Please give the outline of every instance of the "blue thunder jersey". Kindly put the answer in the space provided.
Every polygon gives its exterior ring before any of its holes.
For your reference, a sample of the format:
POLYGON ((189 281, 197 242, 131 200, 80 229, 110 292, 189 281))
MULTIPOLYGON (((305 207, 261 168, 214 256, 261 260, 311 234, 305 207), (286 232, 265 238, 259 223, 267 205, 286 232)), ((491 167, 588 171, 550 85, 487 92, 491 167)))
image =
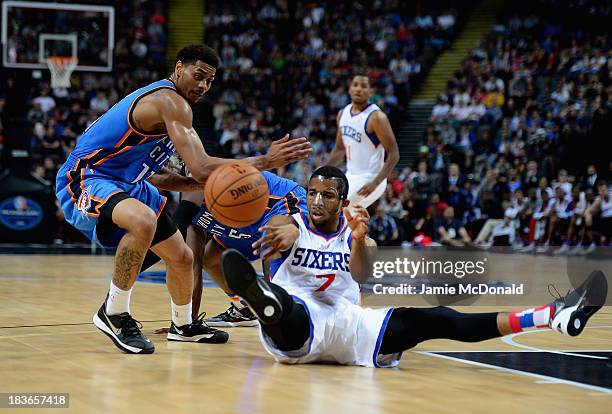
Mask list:
POLYGON ((122 192, 140 201, 149 207, 159 216, 167 200, 146 179, 161 169, 176 151, 166 131, 156 131, 148 132, 138 129, 132 120, 132 111, 140 99, 149 94, 162 89, 176 90, 174 84, 168 80, 161 80, 137 90, 120 101, 88 127, 78 140, 74 149, 58 172, 56 179, 56 194, 67 221, 91 239, 106 247, 115 247, 124 231, 118 231, 110 237, 98 235, 97 226, 101 207, 114 195, 122 192))
POLYGON ((166 131, 156 131, 148 132, 140 130, 133 122, 132 112, 139 100, 152 93, 162 89, 177 90, 170 80, 160 80, 137 90, 125 97, 89 126, 79 138, 71 156, 81 161, 81 165, 119 181, 130 183, 135 183, 145 180, 163 167, 176 150, 166 131))
POLYGON ((253 254, 252 243, 261 237, 259 228, 266 225, 274 215, 290 215, 300 212, 307 214, 306 195, 305 189, 295 182, 278 176, 265 170, 262 174, 268 185, 270 195, 266 211, 258 221, 249 226, 238 228, 228 227, 218 222, 208 210, 206 206, 202 205, 199 212, 193 221, 194 224, 204 229, 219 244, 225 249, 232 248, 238 250, 251 261, 258 259, 253 254))

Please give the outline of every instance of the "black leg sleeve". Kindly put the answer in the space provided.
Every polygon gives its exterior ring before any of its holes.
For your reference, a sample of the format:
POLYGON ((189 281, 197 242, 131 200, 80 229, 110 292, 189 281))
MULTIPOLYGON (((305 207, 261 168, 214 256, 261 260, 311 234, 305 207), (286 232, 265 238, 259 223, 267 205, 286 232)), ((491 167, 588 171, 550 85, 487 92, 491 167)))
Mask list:
MULTIPOLYGON (((201 207, 187 200, 182 200, 172 216, 172 221, 174 222, 185 239, 188 227, 201 207)), ((146 270, 161 260, 156 254, 149 250, 146 255, 141 268, 141 272, 146 270)))
POLYGON ((189 201, 185 200, 181 200, 179 204, 172 217, 172 219, 177 226, 182 235, 185 240, 186 237, 187 229, 192 222, 196 215, 200 209, 200 206, 189 201))
POLYGON ((271 338, 278 349, 282 351, 290 351, 300 349, 309 337, 310 333, 310 323, 308 315, 302 304, 296 302, 283 288, 273 283, 268 283, 281 303, 283 308, 283 316, 277 324, 271 325, 261 325, 264 332, 271 338))
POLYGON ((431 339, 450 339, 465 342, 477 342, 501 336, 497 327, 497 313, 461 313, 449 308, 440 306, 435 308, 398 308, 393 311, 386 328, 380 350, 380 354, 389 354, 399 352, 413 347, 423 341, 431 339))

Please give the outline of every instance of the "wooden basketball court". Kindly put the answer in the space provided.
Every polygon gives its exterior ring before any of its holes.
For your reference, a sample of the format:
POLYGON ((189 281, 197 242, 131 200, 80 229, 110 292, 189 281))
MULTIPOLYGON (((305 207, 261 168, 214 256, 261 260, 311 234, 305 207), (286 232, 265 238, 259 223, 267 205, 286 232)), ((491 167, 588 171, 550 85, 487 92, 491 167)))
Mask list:
MULTIPOLYGON (((388 413, 403 412, 426 413, 532 413, 536 412, 609 413, 612 406, 612 353, 612 309, 607 307, 591 320, 588 327, 579 338, 570 338, 548 331, 537 331, 471 345, 443 340, 427 342, 405 354, 399 369, 376 369, 327 365, 287 366, 275 363, 260 345, 256 328, 230 328, 230 343, 219 345, 167 342, 165 336, 153 334, 152 330, 169 325, 169 297, 165 285, 137 282, 132 297, 132 314, 145 325, 143 331, 157 345, 154 355, 129 355, 120 353, 110 340, 93 326, 91 318, 102 302, 107 291, 113 259, 109 256, 31 255, 0 255, 0 358, 2 362, 0 392, 70 393, 70 412, 131 413, 135 412, 216 413, 388 413)), ((211 316, 223 311, 228 303, 220 289, 207 288, 204 293, 204 308, 211 316)), ((468 312, 493 309, 469 307, 468 312)))

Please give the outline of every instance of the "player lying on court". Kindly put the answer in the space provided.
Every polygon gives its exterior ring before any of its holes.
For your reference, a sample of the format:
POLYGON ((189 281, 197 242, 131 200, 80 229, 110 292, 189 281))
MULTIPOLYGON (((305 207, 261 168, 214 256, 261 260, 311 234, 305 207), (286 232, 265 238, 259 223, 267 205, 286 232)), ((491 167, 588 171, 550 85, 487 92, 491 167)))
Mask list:
POLYGON ((335 145, 327 162, 328 165, 339 166, 346 157, 347 178, 352 185, 347 198, 352 205, 359 205, 367 208, 381 197, 387 189, 387 178, 391 173, 399 160, 399 149, 389 121, 385 113, 375 104, 368 102, 374 93, 370 84, 370 80, 367 74, 357 74, 352 77, 349 89, 351 102, 337 113, 337 129, 335 145), (385 152, 387 156, 385 161, 385 152))
POLYGON ((600 308, 607 295, 607 282, 602 272, 596 270, 574 291, 544 306, 523 311, 492 313, 460 313, 447 307, 370 309, 359 307, 360 292, 358 283, 367 280, 375 242, 367 236, 369 217, 365 208, 355 207, 355 214, 346 209, 349 183, 343 173, 335 167, 321 167, 311 176, 307 190, 308 214, 296 213, 289 217, 275 215, 263 229, 266 234, 254 244, 255 252, 265 251, 264 256, 278 256, 271 263, 272 283, 256 277, 255 270, 239 251, 229 250, 222 254, 222 268, 229 287, 247 302, 260 321, 260 338, 265 349, 279 362, 291 363, 331 362, 372 367, 390 367, 398 365, 402 352, 425 340, 442 338, 468 342, 477 342, 525 330, 546 327, 571 336, 580 334, 589 318, 600 308))
MULTIPOLYGON (((227 333, 210 328, 198 320, 193 320, 191 312, 193 255, 176 226, 163 210, 166 201, 157 188, 179 191, 201 191, 205 180, 215 168, 232 160, 209 157, 192 125, 192 111, 190 104, 198 101, 211 86, 220 60, 214 50, 205 45, 189 45, 178 52, 174 72, 167 78, 138 89, 120 101, 88 127, 79 138, 74 149, 57 174, 56 193, 67 221, 91 239, 107 247, 117 247, 113 277, 107 298, 93 318, 96 326, 111 339, 118 348, 129 353, 152 353, 155 347, 141 332, 137 321, 132 318, 130 310, 131 289, 149 248, 166 262, 166 279, 171 298, 172 318, 168 340, 200 342, 227 342, 227 333), (192 178, 183 177, 163 168, 176 150, 189 168, 192 178)), ((262 170, 279 167, 308 156, 312 149, 305 138, 290 140, 287 136, 272 144, 267 155, 249 158, 245 161, 262 170)))

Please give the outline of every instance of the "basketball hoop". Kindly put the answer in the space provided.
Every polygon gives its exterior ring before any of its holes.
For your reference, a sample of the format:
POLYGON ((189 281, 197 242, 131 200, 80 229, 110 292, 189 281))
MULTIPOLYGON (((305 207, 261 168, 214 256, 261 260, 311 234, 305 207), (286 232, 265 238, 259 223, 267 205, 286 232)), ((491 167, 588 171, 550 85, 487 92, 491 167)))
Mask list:
POLYGON ((51 88, 70 88, 70 78, 72 73, 78 64, 78 60, 76 57, 60 56, 49 56, 46 60, 49 69, 51 73, 51 88))

